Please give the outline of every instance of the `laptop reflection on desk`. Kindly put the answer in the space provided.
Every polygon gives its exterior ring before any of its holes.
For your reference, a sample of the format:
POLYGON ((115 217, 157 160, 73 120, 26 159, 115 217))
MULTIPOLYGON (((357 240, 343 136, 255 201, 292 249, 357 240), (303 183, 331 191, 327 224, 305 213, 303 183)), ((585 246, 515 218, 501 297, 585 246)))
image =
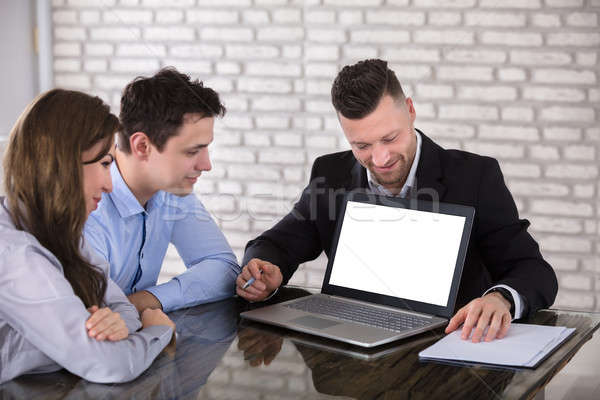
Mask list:
POLYGON ((454 309, 474 215, 473 207, 410 199, 401 199, 361 193, 349 193, 346 197, 339 215, 321 293, 241 313, 243 318, 299 331, 364 347, 373 347, 418 334, 447 324, 454 309))

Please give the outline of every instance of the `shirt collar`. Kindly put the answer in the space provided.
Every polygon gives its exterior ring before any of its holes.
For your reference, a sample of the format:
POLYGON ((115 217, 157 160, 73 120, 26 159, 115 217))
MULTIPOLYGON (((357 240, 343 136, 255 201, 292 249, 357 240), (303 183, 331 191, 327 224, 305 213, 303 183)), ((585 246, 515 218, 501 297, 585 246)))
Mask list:
MULTIPOLYGON (((416 174, 416 172, 420 158, 422 139, 420 133, 415 129, 415 133, 417 141, 416 151, 415 156, 408 174, 406 181, 401 190, 397 195, 402 198, 406 197, 409 191, 414 185, 416 174)), ((386 188, 382 185, 378 183, 376 179, 367 168, 366 170, 369 187, 372 191, 376 193, 380 193, 385 195, 392 196, 392 193, 386 188)))
POLYGON ((111 174, 113 187, 113 191, 109 195, 122 218, 126 218, 137 214, 146 212, 159 205, 164 201, 164 192, 159 191, 148 201, 147 210, 141 205, 124 180, 115 161, 111 165, 111 174))

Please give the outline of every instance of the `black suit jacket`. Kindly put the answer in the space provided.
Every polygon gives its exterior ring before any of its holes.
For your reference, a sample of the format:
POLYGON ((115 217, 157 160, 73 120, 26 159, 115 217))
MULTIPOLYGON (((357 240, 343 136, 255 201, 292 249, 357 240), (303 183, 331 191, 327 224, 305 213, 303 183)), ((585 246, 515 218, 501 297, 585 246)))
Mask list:
MULTIPOLYGON (((553 268, 543 259, 536 242, 527 231, 528 221, 519 219, 515 203, 505 183, 497 161, 492 158, 457 150, 445 150, 421 133, 422 141, 420 158, 416 173, 415 190, 410 194, 417 198, 430 200, 437 194, 440 201, 475 207, 475 217, 457 300, 456 310, 481 295, 494 284, 506 284, 519 292, 527 300, 526 316, 541 308, 549 307, 554 301, 558 286, 553 268)), ((329 258, 336 222, 336 217, 344 195, 348 191, 368 188, 366 171, 354 157, 351 150, 318 157, 313 164, 310 182, 291 212, 272 228, 247 244, 244 259, 244 265, 252 258, 266 259, 281 268, 285 285, 300 264, 315 259, 324 250, 329 258)))

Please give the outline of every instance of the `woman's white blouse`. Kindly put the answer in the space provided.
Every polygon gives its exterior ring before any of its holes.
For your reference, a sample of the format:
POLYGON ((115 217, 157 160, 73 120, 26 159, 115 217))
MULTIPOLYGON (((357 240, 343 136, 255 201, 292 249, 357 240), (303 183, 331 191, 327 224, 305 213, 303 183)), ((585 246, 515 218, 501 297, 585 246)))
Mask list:
POLYGON ((111 310, 120 314, 129 329, 129 338, 117 342, 105 341, 101 342, 89 337, 85 324, 90 315, 80 298, 75 295, 71 286, 64 276, 62 267, 58 260, 29 233, 15 229, 7 209, 5 199, 0 197, 0 384, 22 374, 50 372, 63 368, 87 380, 102 383, 124 382, 132 380, 142 373, 169 342, 174 331, 168 326, 154 326, 139 330, 141 326, 138 313, 117 285, 109 278, 108 265, 82 241, 82 255, 105 272, 108 285, 104 301, 111 310))

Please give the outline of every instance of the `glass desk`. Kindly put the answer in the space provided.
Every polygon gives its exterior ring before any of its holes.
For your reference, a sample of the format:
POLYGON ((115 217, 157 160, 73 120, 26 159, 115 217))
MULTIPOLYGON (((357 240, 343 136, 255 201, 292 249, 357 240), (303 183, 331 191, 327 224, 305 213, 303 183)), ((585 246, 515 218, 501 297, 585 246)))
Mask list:
MULTIPOLYGON (((600 368, 600 337, 594 334, 600 323, 600 314, 553 310, 541 310, 530 323, 576 327, 576 333, 536 369, 493 369, 481 367, 458 366, 419 361, 418 353, 444 335, 440 329, 369 350, 291 331, 239 320, 239 313, 254 306, 237 298, 223 301, 174 312, 169 315, 176 323, 179 336, 176 348, 164 351, 140 377, 130 383, 109 385, 89 383, 65 371, 50 374, 26 375, 0 385, 0 399, 24 398, 31 399, 110 399, 114 398, 161 399, 345 399, 434 399, 438 398, 467 399, 507 398, 512 399, 543 398, 547 399, 600 398, 600 382, 597 372, 600 368)), ((269 303, 306 295, 306 291, 295 288, 283 288, 269 303)))

